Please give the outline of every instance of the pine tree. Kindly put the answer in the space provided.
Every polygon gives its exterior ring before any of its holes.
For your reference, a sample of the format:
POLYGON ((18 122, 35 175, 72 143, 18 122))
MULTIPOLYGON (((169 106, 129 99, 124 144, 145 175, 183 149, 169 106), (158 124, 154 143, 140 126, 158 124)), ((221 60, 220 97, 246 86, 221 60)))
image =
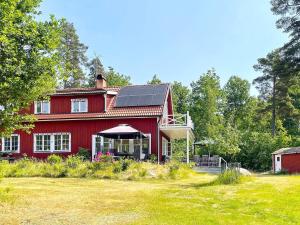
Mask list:
POLYGON ((77 87, 83 86, 85 82, 85 74, 83 69, 86 65, 87 61, 86 52, 88 48, 87 46, 80 42, 79 37, 76 32, 76 30, 73 24, 65 20, 64 19, 61 23, 62 36, 61 43, 59 50, 61 57, 62 75, 63 79, 62 83, 64 88, 77 87))
POLYGON ((89 72, 87 82, 87 86, 92 87, 96 86, 95 85, 95 80, 97 75, 100 74, 104 76, 106 76, 106 71, 105 73, 104 67, 99 57, 97 56, 91 60, 87 65, 89 69, 89 72))

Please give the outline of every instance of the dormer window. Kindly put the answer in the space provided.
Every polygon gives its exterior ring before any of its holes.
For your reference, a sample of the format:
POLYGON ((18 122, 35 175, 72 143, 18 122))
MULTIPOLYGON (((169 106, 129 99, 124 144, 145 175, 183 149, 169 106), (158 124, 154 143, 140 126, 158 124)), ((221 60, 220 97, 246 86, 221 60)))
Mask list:
POLYGON ((35 113, 36 114, 49 114, 50 112, 50 102, 48 101, 36 101, 34 105, 35 113))
POLYGON ((71 112, 73 113, 88 112, 88 100, 86 99, 72 99, 71 102, 72 102, 71 107, 72 107, 71 112))

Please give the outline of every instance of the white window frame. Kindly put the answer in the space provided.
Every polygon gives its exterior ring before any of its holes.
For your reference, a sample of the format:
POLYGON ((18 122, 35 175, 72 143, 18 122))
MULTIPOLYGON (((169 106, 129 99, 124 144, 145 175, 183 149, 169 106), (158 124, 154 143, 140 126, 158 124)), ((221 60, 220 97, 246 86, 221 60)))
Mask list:
POLYGON ((169 154, 168 155, 169 145, 169 141, 164 137, 162 137, 162 155, 168 156, 169 154))
MULTIPOLYGON (((71 142, 72 138, 71 137, 71 133, 67 132, 62 132, 60 133, 35 133, 33 136, 34 147, 33 152, 36 153, 56 153, 71 152, 71 142), (67 150, 55 150, 55 135, 68 135, 69 137, 69 149, 67 150), (41 151, 37 151, 36 148, 36 137, 42 135, 50 135, 50 150, 44 150, 44 138, 43 140, 42 147, 43 145, 43 150, 41 151)), ((61 141, 61 148, 63 144, 61 141)))
POLYGON ((50 108, 51 106, 50 101, 46 100, 42 100, 44 101, 35 101, 34 104, 34 113, 37 114, 50 114, 51 109, 50 108), (43 105, 44 103, 48 103, 48 110, 47 112, 43 112, 43 105), (41 112, 37 112, 37 104, 40 103, 41 103, 41 112))
POLYGON ((71 99, 71 113, 79 113, 88 112, 88 99, 86 98, 78 98, 76 99, 71 99), (81 101, 85 101, 86 103, 86 110, 84 111, 81 109, 80 104, 81 103, 79 103, 78 107, 79 111, 74 111, 74 102, 81 102, 81 101))
POLYGON ((2 140, 1 152, 6 153, 20 153, 20 135, 18 134, 13 134, 9 137, 7 138, 10 138, 10 149, 9 151, 5 150, 5 142, 4 144, 5 137, 2 137, 1 142, 2 140), (12 138, 13 136, 17 136, 18 138, 18 147, 16 151, 13 151, 11 150, 12 146, 12 138))

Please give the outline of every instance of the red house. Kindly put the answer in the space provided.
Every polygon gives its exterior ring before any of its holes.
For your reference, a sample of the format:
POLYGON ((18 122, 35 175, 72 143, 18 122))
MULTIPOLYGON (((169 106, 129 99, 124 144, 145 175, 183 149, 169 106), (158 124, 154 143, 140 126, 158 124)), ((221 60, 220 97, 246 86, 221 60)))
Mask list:
MULTIPOLYGON (((163 156, 171 157, 172 151, 170 144, 171 139, 177 139, 186 138, 190 140, 193 138, 193 123, 188 113, 185 115, 174 115, 173 111, 171 89, 170 84, 148 85, 135 85, 123 87, 107 87, 105 77, 98 75, 95 88, 74 88, 59 90, 54 94, 51 95, 49 101, 38 101, 33 103, 29 111, 36 116, 37 120, 34 128, 30 134, 21 131, 17 131, 9 137, 2 138, 0 150, 5 153, 13 153, 16 157, 20 157, 24 154, 31 157, 41 158, 45 158, 54 153, 62 155, 76 154, 80 148, 89 149, 94 157, 100 151, 104 152, 112 150, 119 153, 133 153, 136 149, 140 149, 140 160, 147 158, 152 154, 158 156, 158 161, 162 160, 163 156), (115 127, 121 124, 127 124, 141 132, 147 137, 140 141, 136 139, 114 139, 104 138, 97 135, 101 131, 115 127)), ((187 160, 189 160, 189 145, 187 145, 187 160)))
POLYGON ((273 172, 279 172, 284 171, 290 173, 299 173, 300 171, 300 147, 291 147, 287 148, 283 148, 276 151, 272 153, 273 167, 273 172))

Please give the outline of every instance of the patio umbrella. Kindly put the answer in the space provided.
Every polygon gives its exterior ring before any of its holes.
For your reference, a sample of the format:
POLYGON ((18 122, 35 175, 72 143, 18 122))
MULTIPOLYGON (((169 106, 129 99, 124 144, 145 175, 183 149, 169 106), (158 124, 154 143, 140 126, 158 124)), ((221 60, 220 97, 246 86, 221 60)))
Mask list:
POLYGON ((120 125, 97 133, 97 135, 107 138, 118 139, 130 139, 143 138, 147 138, 145 134, 144 134, 140 131, 126 124, 120 124, 120 125))

